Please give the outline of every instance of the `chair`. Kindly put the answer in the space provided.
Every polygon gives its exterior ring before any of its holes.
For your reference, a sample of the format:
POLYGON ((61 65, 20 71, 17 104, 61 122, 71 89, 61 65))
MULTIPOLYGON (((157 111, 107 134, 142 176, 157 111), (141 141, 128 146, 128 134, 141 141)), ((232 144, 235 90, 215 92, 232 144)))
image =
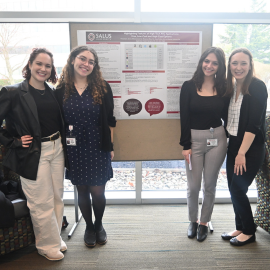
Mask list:
POLYGON ((255 178, 257 186, 258 197, 257 202, 257 206, 254 217, 255 224, 262 228, 266 231, 270 233, 270 167, 270 116, 266 116, 266 150, 265 159, 263 164, 256 176, 255 178))
MULTIPOLYGON (((5 228, 0 228, 0 256, 19 249, 34 243, 34 234, 31 220, 26 200, 21 188, 19 189, 20 198, 15 200, 11 201, 13 205, 14 209, 15 217, 15 221, 14 226, 5 228)), ((20 183, 20 179, 18 175, 2 165, 2 161, 6 151, 5 147, 0 145, 0 183, 5 181, 9 181, 11 180, 19 183, 19 187, 21 187, 20 183)))

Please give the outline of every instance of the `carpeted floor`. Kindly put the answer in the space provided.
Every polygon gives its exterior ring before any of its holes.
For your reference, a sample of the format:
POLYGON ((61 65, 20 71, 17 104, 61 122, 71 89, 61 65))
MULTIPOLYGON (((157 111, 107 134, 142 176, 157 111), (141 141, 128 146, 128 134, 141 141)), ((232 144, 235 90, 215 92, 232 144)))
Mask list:
POLYGON ((214 210, 212 220, 214 231, 204 242, 200 243, 194 239, 188 239, 186 235, 188 224, 186 205, 108 205, 104 217, 104 226, 108 234, 108 243, 103 246, 98 245, 92 249, 87 248, 82 241, 86 222, 82 219, 71 239, 66 238, 74 220, 74 206, 65 206, 65 214, 70 224, 67 229, 63 231, 62 236, 68 247, 64 260, 57 262, 51 262, 38 255, 34 245, 0 257, 0 270, 41 270, 45 269, 68 270, 100 269, 104 270, 119 269, 127 270, 138 269, 199 269, 203 270, 214 269, 247 269, 270 270, 270 235, 259 228, 256 234, 257 242, 241 247, 233 247, 226 241, 222 240, 220 236, 222 232, 234 229, 234 218, 231 204, 216 204, 214 210))

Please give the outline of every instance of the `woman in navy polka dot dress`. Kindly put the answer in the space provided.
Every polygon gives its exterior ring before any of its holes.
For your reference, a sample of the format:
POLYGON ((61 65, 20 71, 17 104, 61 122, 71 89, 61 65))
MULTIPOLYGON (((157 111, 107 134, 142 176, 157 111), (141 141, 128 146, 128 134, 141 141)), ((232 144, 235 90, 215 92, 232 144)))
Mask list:
POLYGON ((100 70, 97 54, 93 49, 87 46, 80 46, 73 49, 70 54, 66 65, 63 69, 56 92, 56 96, 63 109, 66 125, 66 134, 67 150, 70 167, 66 174, 66 178, 70 180, 77 187, 78 193, 78 201, 80 209, 87 225, 85 230, 84 241, 87 247, 94 247, 96 243, 103 244, 107 243, 107 236, 102 224, 102 219, 106 204, 105 191, 106 182, 112 178, 113 174, 111 164, 114 155, 113 148, 113 128, 117 124, 113 113, 113 97, 111 89, 108 83, 103 80, 100 70), (92 220, 92 205, 95 218, 95 224, 92 220), (92 198, 92 203, 90 197, 90 193, 92 198))

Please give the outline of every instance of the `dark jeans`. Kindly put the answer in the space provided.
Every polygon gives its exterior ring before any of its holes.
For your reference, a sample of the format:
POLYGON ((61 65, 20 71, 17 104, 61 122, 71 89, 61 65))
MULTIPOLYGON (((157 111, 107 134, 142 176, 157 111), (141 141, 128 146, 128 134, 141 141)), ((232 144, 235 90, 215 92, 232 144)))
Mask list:
POLYGON ((227 153, 227 161, 226 165, 227 173, 228 185, 235 214, 236 230, 241 230, 244 234, 251 235, 255 233, 256 229, 251 208, 247 195, 248 188, 251 184, 264 160, 265 153, 265 149, 264 145, 259 145, 255 151, 250 152, 248 151, 246 155, 246 169, 248 170, 241 175, 234 174, 234 169, 235 159, 236 155, 229 149, 227 153))

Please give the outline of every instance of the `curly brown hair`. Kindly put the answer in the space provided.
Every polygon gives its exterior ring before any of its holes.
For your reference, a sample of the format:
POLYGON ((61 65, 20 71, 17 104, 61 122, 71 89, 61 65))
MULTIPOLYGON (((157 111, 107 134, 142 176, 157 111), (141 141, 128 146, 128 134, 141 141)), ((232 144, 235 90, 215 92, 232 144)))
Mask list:
POLYGON ((102 104, 102 98, 107 91, 106 89, 106 85, 101 73, 97 54, 95 50, 89 46, 83 45, 84 46, 79 46, 72 49, 68 58, 67 63, 63 69, 59 80, 57 84, 57 88, 65 87, 64 102, 69 98, 71 94, 75 92, 74 85, 74 68, 73 63, 75 59, 80 53, 84 51, 88 51, 92 53, 94 57, 95 61, 95 65, 92 72, 87 76, 88 86, 90 87, 95 104, 102 104))
POLYGON ((45 48, 34 48, 31 53, 28 61, 27 62, 26 66, 23 68, 22 73, 23 78, 30 80, 31 76, 31 71, 29 67, 29 64, 32 64, 33 62, 40 53, 44 53, 50 56, 52 63, 52 68, 50 77, 47 80, 47 82, 52 82, 50 83, 54 84, 56 83, 58 79, 56 71, 54 64, 53 55, 50 51, 45 48))
POLYGON ((227 85, 226 76, 225 55, 222 49, 217 47, 211 47, 207 49, 206 49, 202 55, 201 56, 196 70, 191 80, 194 81, 195 84, 198 90, 201 91, 202 85, 204 81, 204 74, 202 68, 202 64, 205 59, 210 53, 214 53, 217 58, 218 62, 218 69, 215 78, 214 87, 213 85, 213 90, 216 89, 217 93, 219 96, 223 96, 226 90, 226 83, 227 85))

